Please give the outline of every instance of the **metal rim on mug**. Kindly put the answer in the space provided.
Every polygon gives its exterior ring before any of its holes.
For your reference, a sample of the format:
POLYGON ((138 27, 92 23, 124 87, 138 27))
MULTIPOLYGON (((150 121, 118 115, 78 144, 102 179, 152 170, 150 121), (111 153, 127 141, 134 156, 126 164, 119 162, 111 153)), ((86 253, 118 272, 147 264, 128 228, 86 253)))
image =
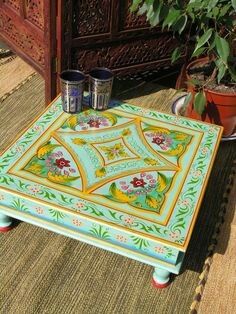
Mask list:
POLYGON ((60 75, 60 78, 62 82, 67 83, 74 84, 72 83, 77 84, 79 83, 77 82, 81 82, 85 81, 86 77, 84 73, 81 71, 72 69, 68 69, 63 71, 62 71, 60 75), (65 76, 68 75, 69 77, 69 74, 73 74, 78 75, 78 79, 76 79, 76 77, 72 79, 69 79, 65 76))
POLYGON ((94 80, 105 81, 109 81, 114 78, 114 73, 109 69, 105 67, 95 67, 97 68, 93 68, 89 73, 89 78, 93 79, 94 80), (101 78, 96 75, 92 74, 95 73, 97 72, 95 71, 99 72, 103 72, 102 71, 106 72, 107 75, 108 73, 108 77, 106 78, 101 78))

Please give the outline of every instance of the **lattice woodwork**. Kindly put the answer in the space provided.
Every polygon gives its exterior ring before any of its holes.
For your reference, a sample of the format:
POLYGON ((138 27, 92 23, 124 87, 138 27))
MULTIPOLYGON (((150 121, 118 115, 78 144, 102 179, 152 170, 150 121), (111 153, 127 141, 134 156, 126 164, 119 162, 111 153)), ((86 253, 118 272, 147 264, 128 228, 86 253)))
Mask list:
POLYGON ((79 0, 77 1, 73 1, 73 10, 72 8, 73 16, 73 37, 78 37, 95 34, 99 34, 106 33, 110 32, 111 2, 111 0, 89 0, 91 1, 83 0, 79 0))
POLYGON ((23 52, 27 54, 29 56, 35 61, 42 66, 44 66, 44 49, 41 43, 37 41, 34 35, 27 29, 22 25, 16 25, 15 20, 10 17, 0 12, 0 32, 7 36, 9 39, 11 41, 23 52))
MULTIPOLYGON (((97 48, 89 49, 74 49, 72 55, 72 63, 73 67, 78 68, 86 72, 88 72, 92 67, 101 66, 105 66, 113 69, 136 65, 144 63, 152 62, 170 57, 172 52, 176 46, 177 42, 169 33, 163 34, 158 38, 148 39, 142 39, 131 42, 113 45, 114 46, 103 45, 97 48)), ((142 69, 145 70, 145 64, 142 69)))
POLYGON ((134 29, 146 27, 150 26, 146 19, 145 15, 138 16, 136 13, 131 13, 129 10, 132 0, 120 0, 120 12, 119 16, 120 18, 119 25, 119 29, 122 30, 134 29))
POLYGON ((65 0, 63 4, 63 10, 62 12, 63 16, 62 20, 63 24, 62 29, 63 29, 62 36, 63 36, 62 41, 63 42, 62 51, 61 68, 64 69, 68 69, 70 64, 70 55, 71 35, 71 24, 72 24, 71 20, 71 16, 72 12, 71 13, 72 4, 72 0, 65 0))
POLYGON ((3 3, 8 5, 18 11, 20 10, 20 1, 18 0, 3 0, 3 3))
POLYGON ((44 7, 44 1, 42 0, 28 0, 24 2, 25 4, 25 8, 26 18, 32 22, 34 24, 40 28, 43 29, 44 25, 43 11, 44 7))

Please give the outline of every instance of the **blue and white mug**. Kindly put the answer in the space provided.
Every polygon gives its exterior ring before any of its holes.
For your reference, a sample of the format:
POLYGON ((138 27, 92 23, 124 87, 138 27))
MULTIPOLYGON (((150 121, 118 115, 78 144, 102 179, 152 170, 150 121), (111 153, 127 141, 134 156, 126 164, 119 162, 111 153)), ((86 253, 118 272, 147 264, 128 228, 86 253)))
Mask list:
POLYGON ((110 100, 114 75, 113 75, 112 71, 107 68, 99 67, 92 69, 89 74, 89 102, 91 107, 95 110, 102 110, 107 109, 110 100))
POLYGON ((64 70, 60 75, 61 94, 63 110, 68 113, 77 113, 82 111, 83 95, 84 91, 84 87, 85 77, 84 73, 78 70, 64 70))

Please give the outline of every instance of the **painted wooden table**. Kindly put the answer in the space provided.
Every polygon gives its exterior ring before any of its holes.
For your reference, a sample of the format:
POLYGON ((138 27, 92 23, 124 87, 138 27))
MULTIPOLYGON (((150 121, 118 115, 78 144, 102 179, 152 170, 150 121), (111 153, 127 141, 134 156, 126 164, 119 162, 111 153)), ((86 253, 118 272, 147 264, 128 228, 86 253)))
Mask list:
POLYGON ((179 273, 185 252, 189 243, 194 226, 222 133, 221 127, 137 107, 128 104, 113 102, 111 109, 101 112, 85 109, 81 114, 73 115, 62 112, 61 98, 57 98, 47 109, 2 155, 0 161, 0 229, 3 233, 11 228, 11 217, 16 218, 134 259, 154 266, 153 284, 157 287, 165 287, 168 283, 170 273, 179 273))

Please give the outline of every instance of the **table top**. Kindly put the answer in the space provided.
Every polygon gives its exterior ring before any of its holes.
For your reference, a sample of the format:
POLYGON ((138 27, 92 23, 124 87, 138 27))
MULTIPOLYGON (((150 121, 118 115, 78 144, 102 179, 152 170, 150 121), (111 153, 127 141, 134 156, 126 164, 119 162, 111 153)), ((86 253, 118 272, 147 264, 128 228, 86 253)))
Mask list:
POLYGON ((222 127, 142 108, 123 103, 113 102, 113 107, 105 111, 95 111, 88 108, 79 114, 71 115, 62 111, 60 96, 24 132, 2 155, 0 159, 0 203, 22 211, 26 210, 21 200, 27 199, 58 209, 49 211, 56 219, 63 218, 64 213, 72 212, 78 216, 103 225, 128 232, 135 235, 185 251, 189 241, 221 137, 222 127), (13 201, 10 196, 19 196, 13 201))

